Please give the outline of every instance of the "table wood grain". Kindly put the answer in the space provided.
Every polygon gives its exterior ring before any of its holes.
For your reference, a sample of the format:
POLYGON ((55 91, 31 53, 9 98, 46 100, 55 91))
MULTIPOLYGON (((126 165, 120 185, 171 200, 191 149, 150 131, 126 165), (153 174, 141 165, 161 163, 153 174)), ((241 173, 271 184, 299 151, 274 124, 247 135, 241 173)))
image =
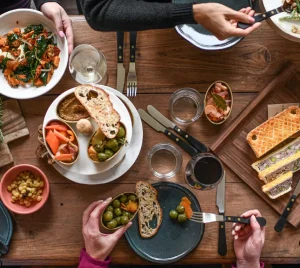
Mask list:
MULTIPOLYGON (((155 105, 164 115, 169 116, 168 101, 173 91, 182 87, 192 87, 203 93, 214 80, 224 80, 230 84, 234 93, 234 109, 230 119, 224 126, 214 127, 203 117, 193 124, 187 127, 187 131, 193 134, 196 138, 209 145, 215 140, 230 123, 249 103, 266 84, 275 77, 285 62, 291 61, 300 68, 300 59, 297 55, 300 45, 284 39, 274 33, 264 22, 262 26, 257 32, 246 38, 233 48, 224 51, 210 52, 202 51, 182 39, 173 29, 139 32, 137 42, 138 96, 132 101, 137 108, 146 108, 148 104, 155 105)), ((51 187, 49 200, 39 212, 29 216, 14 215, 15 229, 9 253, 3 260, 3 265, 74 265, 78 263, 79 252, 83 245, 81 230, 81 219, 84 209, 93 201, 115 195, 121 192, 134 190, 135 184, 139 179, 154 182, 159 181, 149 171, 146 161, 147 154, 152 146, 159 142, 170 141, 164 136, 144 124, 144 141, 140 155, 134 165, 124 176, 109 184, 96 186, 86 186, 73 183, 62 176, 44 161, 37 159, 34 152, 37 146, 37 128, 42 122, 47 109, 57 95, 77 85, 67 70, 65 75, 57 86, 47 94, 34 100, 22 100, 20 104, 31 136, 12 143, 10 147, 16 164, 25 163, 36 165, 44 171, 49 179, 51 187)), ((300 230, 288 225, 280 235, 272 229, 279 216, 263 200, 234 174, 227 169, 226 188, 226 214, 239 215, 247 210, 258 208, 267 219, 266 240, 261 259, 269 263, 300 263, 300 230)), ((116 87, 116 34, 96 32, 89 28, 82 16, 72 16, 76 45, 89 43, 102 51, 108 60, 108 86, 116 87)), ((218 223, 207 224, 203 239, 197 249, 178 263, 185 264, 216 263, 233 263, 235 259, 230 229, 230 224, 226 224, 228 253, 224 258, 217 254, 218 223)), ((119 264, 148 264, 132 251, 125 239, 121 239, 111 254, 114 263, 119 264)), ((215 190, 207 191, 192 190, 199 200, 203 211, 217 212, 215 201, 215 190)), ((184 168, 189 158, 182 150, 184 160, 182 169, 171 181, 187 186, 184 179, 184 168)), ((125 39, 126 70, 128 68, 129 50, 128 35, 125 39)), ((0 177, 10 167, 0 168, 0 177)))

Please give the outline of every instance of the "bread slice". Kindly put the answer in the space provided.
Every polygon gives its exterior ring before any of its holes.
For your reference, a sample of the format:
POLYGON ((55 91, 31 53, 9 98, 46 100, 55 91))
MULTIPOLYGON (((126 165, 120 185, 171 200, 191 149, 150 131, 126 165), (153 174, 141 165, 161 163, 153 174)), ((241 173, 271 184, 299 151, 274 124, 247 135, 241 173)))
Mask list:
POLYGON ((76 88, 74 93, 76 97, 90 114, 92 118, 94 118, 97 123, 105 136, 110 139, 115 138, 119 130, 120 124, 120 116, 118 112, 114 108, 108 94, 102 89, 98 87, 94 87, 90 85, 81 85, 76 88))
POLYGON ((138 213, 139 227, 140 235, 144 238, 149 238, 153 236, 157 233, 160 226, 162 222, 163 214, 162 210, 157 199, 158 194, 156 189, 150 184, 146 182, 140 181, 136 183, 136 193, 139 199, 139 209, 138 213), (156 217, 157 224, 155 229, 150 226, 150 222, 154 219, 156 217))
POLYGON ((258 158, 259 158, 268 152, 276 146, 288 138, 296 133, 300 130, 300 108, 296 106, 291 106, 275 116, 271 118, 248 133, 247 140, 249 144, 258 158))
POLYGON ((275 199, 287 193, 292 190, 291 186, 292 184, 292 180, 293 174, 290 170, 289 172, 283 174, 276 179, 269 183, 263 186, 262 187, 262 191, 268 195, 271 199, 275 199))

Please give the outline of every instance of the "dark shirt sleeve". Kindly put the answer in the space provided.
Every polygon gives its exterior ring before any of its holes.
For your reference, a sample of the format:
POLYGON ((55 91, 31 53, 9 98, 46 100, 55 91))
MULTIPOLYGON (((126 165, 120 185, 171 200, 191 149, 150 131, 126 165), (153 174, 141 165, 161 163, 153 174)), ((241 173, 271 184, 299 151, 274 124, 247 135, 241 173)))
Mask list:
POLYGON ((79 263, 78 268, 108 268, 109 266, 110 261, 111 261, 110 257, 103 261, 99 261, 94 259, 87 253, 85 249, 82 249, 80 255, 79 263))
POLYGON ((47 2, 55 2, 59 3, 61 1, 57 0, 34 0, 35 5, 38 11, 39 10, 40 10, 41 5, 47 2))
POLYGON ((140 0, 79 0, 82 9, 88 23, 94 30, 105 31, 125 31, 142 30, 155 29, 170 28, 180 24, 192 24, 196 23, 193 17, 193 3, 183 4, 166 3, 152 2, 140 0))

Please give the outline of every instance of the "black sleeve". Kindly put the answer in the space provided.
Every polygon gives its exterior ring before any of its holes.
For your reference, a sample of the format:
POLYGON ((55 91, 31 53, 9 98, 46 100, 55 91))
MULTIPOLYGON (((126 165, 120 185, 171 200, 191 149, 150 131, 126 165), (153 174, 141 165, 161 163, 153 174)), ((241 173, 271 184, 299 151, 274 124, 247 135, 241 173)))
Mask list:
POLYGON ((176 25, 189 23, 192 24, 196 23, 193 17, 193 3, 183 4, 149 2, 137 0, 79 0, 82 9, 88 23, 94 30, 105 31, 123 31, 144 30, 153 29, 170 28, 176 25))
POLYGON ((39 10, 40 10, 41 5, 47 2, 55 2, 59 3, 61 1, 57 0, 34 0, 35 5, 38 11, 39 10))

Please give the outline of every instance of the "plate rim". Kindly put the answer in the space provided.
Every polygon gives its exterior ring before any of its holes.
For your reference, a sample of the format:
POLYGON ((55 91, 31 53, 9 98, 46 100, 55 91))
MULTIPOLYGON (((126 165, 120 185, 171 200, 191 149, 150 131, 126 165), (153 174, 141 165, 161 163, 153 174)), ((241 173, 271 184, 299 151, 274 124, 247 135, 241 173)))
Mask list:
MULTIPOLYGON (((143 251, 139 250, 134 244, 130 238, 128 232, 125 232, 125 237, 128 243, 134 252, 138 255, 144 259, 153 263, 164 264, 168 264, 175 263, 189 254, 199 245, 203 238, 205 230, 205 224, 202 224, 203 227, 198 240, 196 244, 190 249, 186 252, 179 256, 171 260, 165 260, 167 261, 153 259, 150 257, 144 254, 143 251)), ((185 191, 196 200, 199 206, 201 212, 202 210, 198 199, 192 191, 179 183, 176 183, 168 181, 160 181, 151 184, 154 188, 158 187, 162 185, 167 185, 171 187, 175 187, 176 188, 185 191)))

